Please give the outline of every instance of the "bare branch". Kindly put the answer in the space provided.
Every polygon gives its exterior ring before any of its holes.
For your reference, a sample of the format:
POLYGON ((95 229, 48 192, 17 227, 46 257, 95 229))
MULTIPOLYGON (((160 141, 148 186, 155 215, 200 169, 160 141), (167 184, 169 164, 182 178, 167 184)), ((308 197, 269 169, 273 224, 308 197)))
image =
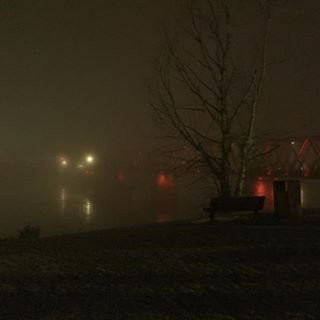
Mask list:
MULTIPOLYGON (((264 83, 266 71, 270 65, 267 60, 267 45, 269 32, 270 16, 269 11, 265 8, 262 16, 266 19, 265 30, 260 36, 262 46, 258 53, 260 58, 257 66, 255 61, 251 61, 250 69, 241 64, 236 57, 240 42, 234 39, 237 33, 233 26, 232 20, 235 14, 239 15, 232 6, 235 2, 223 0, 206 0, 200 4, 191 0, 189 9, 190 21, 189 28, 184 30, 188 43, 172 40, 167 33, 166 52, 164 62, 158 70, 159 80, 159 88, 154 91, 154 100, 151 105, 159 119, 175 134, 169 138, 180 140, 192 150, 192 158, 188 153, 186 161, 182 161, 184 173, 202 168, 208 172, 221 194, 225 196, 240 194, 247 175, 249 162, 264 156, 273 151, 257 153, 256 145, 256 120, 259 101, 264 83), (246 76, 239 80, 242 75, 246 76)), ((175 154, 175 159, 179 162, 186 154, 175 154)))

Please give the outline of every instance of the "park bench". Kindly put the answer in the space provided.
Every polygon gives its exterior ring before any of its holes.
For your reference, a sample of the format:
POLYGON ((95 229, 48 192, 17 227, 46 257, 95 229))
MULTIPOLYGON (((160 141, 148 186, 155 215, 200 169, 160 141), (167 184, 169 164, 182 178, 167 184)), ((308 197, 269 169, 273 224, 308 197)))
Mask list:
POLYGON ((264 196, 252 196, 248 197, 244 197, 214 198, 211 199, 209 207, 203 210, 210 213, 210 222, 213 223, 215 219, 216 212, 222 212, 229 213, 242 211, 245 212, 252 211, 253 213, 252 220, 255 220, 259 211, 263 209, 265 198, 264 196))

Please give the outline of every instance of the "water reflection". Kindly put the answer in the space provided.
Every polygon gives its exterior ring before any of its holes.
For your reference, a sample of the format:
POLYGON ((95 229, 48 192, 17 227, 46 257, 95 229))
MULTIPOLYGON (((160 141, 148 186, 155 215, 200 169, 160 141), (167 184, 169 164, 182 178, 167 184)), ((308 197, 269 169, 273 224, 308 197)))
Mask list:
POLYGON ((0 208, 2 212, 0 230, 0 235, 15 235, 18 230, 26 225, 39 225, 43 231, 43 235, 48 235, 91 230, 95 229, 121 227, 148 223, 169 221, 178 217, 178 198, 169 178, 163 176, 159 179, 161 187, 154 183, 154 189, 151 184, 146 187, 129 183, 126 176, 119 176, 124 182, 101 188, 95 187, 94 185, 68 184, 64 182, 54 183, 48 181, 27 183, 28 181, 13 184, 11 188, 3 187, 0 193, 0 208))
POLYGON ((78 221, 79 222, 83 221, 87 222, 92 219, 94 205, 92 200, 84 194, 75 192, 71 192, 64 187, 60 189, 59 196, 59 206, 61 214, 68 214, 65 218, 66 220, 68 215, 70 219, 72 216, 73 218, 77 217, 78 221))
POLYGON ((66 205, 66 189, 63 187, 61 190, 60 195, 60 199, 61 209, 62 213, 65 213, 66 205))
POLYGON ((86 199, 84 209, 85 207, 85 216, 87 221, 89 221, 91 219, 92 213, 92 202, 88 199, 86 199))

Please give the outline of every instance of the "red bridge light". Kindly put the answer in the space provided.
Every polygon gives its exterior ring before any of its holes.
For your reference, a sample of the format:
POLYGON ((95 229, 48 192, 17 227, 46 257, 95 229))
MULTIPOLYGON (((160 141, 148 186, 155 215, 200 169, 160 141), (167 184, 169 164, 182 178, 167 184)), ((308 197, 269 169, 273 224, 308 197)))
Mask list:
POLYGON ((174 187, 175 184, 174 181, 173 177, 170 175, 166 175, 162 173, 163 174, 159 174, 157 178, 157 184, 159 188, 169 188, 174 187))

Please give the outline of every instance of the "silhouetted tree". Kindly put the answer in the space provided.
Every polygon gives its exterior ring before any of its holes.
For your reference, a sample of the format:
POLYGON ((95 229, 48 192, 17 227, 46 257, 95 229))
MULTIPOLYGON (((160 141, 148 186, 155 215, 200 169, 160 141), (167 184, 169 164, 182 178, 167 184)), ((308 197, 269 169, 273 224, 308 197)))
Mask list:
POLYGON ((205 0, 200 3, 192 0, 189 5, 189 25, 177 36, 169 36, 169 32, 166 33, 166 48, 157 69, 159 82, 151 90, 151 104, 161 124, 171 131, 169 136, 179 140, 191 150, 183 163, 186 168, 201 169, 211 176, 219 194, 223 196, 240 196, 243 192, 250 161, 264 155, 257 146, 256 123, 258 107, 268 65, 267 60, 267 47, 271 17, 270 11, 273 4, 269 1, 253 1, 255 15, 253 27, 241 33, 241 26, 246 22, 239 12, 252 12, 252 6, 249 11, 244 2, 233 0, 205 0))

